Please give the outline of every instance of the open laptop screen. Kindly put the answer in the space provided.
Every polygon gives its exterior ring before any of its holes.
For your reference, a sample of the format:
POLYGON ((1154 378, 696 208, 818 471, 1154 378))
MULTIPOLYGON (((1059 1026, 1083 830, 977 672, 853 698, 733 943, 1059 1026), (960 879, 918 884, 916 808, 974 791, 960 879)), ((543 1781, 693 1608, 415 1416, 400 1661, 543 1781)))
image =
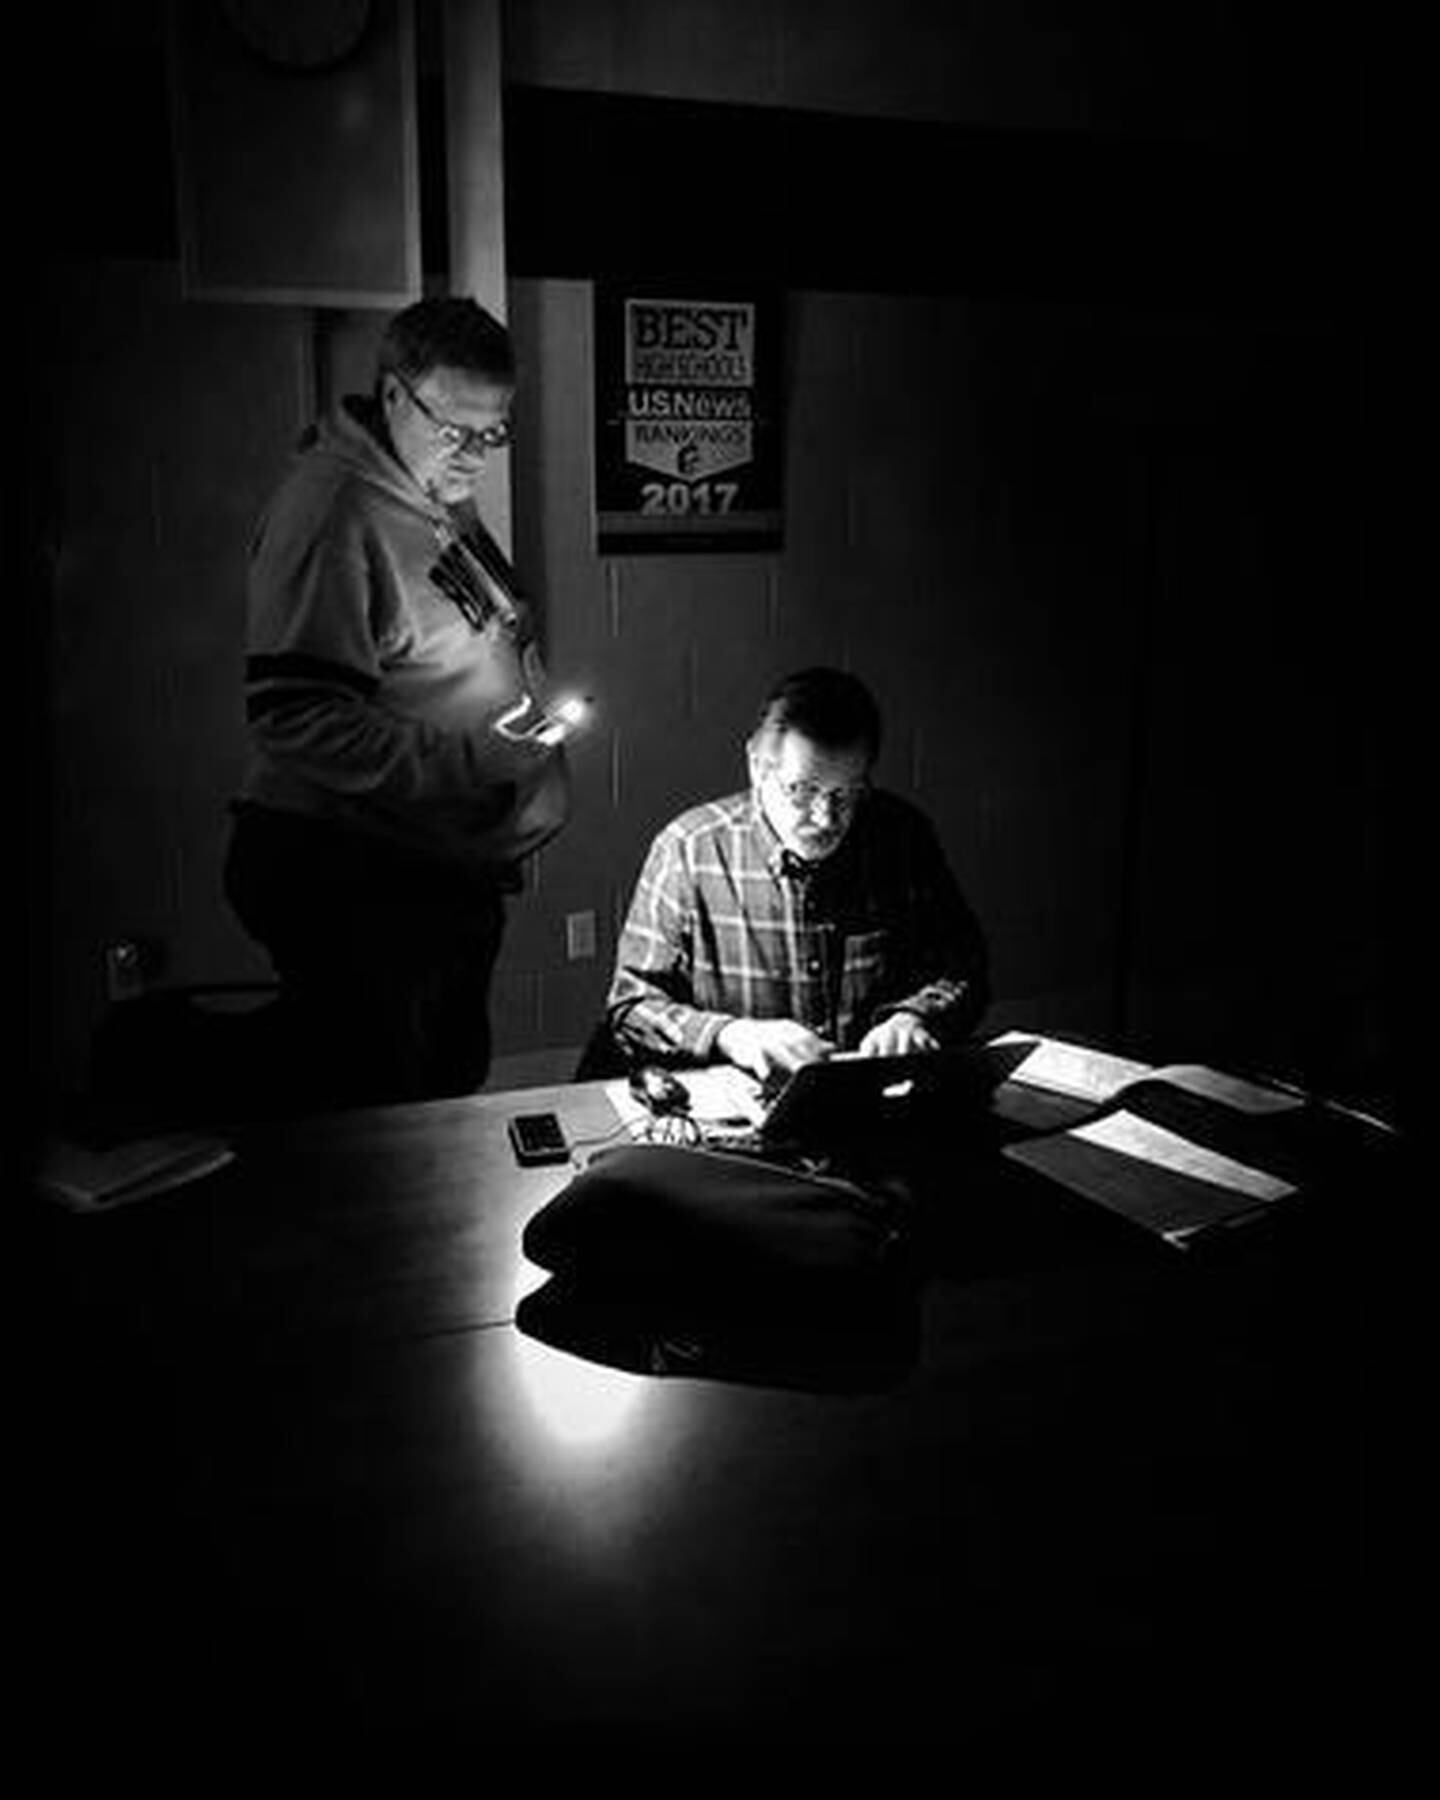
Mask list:
POLYGON ((987 1055, 982 1045, 944 1051, 880 1057, 843 1054, 802 1066, 789 1077, 757 1126, 762 1145, 816 1151, 834 1151, 848 1145, 894 1138, 896 1133, 960 1129, 967 1118, 986 1114, 992 1093, 1005 1074, 1004 1060, 987 1055))

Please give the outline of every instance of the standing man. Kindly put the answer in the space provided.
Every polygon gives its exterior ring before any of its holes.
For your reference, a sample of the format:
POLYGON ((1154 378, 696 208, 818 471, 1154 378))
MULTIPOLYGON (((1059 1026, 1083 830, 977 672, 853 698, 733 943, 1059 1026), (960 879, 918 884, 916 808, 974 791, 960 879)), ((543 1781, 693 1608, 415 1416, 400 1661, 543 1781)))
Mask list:
POLYGON ((839 1050, 886 1054, 938 1049, 968 1034, 987 1005, 986 952, 979 926, 956 885, 931 827, 912 804, 870 786, 881 735, 878 708, 862 682, 838 670, 814 667, 788 677, 767 697, 747 746, 749 790, 687 810, 658 833, 643 867, 620 940, 606 1011, 611 1036, 628 1060, 688 1063, 727 1060, 764 1079, 839 1050))
POLYGON ((569 802, 560 726, 544 716, 544 679, 527 610, 513 589, 508 563, 477 515, 474 494, 488 455, 508 443, 517 368, 507 330, 470 298, 427 299, 397 314, 382 338, 373 392, 346 398, 331 416, 309 429, 253 540, 249 564, 246 705, 250 753, 225 868, 226 893, 242 925, 268 952, 277 973, 286 1060, 303 1084, 298 1103, 335 1106, 464 1094, 483 1083, 490 1061, 489 984, 503 932, 506 895, 520 887, 520 864, 563 826, 569 802))

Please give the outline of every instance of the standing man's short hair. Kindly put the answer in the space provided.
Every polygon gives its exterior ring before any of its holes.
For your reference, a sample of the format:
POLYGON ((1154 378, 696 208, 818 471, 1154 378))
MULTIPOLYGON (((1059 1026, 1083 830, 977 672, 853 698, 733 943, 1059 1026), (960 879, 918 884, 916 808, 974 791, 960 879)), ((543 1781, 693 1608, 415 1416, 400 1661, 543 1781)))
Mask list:
POLYGON ((377 384, 391 372, 414 384, 437 367, 455 368, 485 377, 501 385, 515 385, 517 368, 512 339, 505 325, 469 297, 440 297, 422 300, 396 314, 388 324, 380 344, 377 362, 377 384))
POLYGON ((786 676, 767 697, 761 709, 753 737, 757 739, 779 735, 794 730, 824 750, 837 750, 863 746, 872 761, 878 753, 882 733, 879 708, 868 688, 856 677, 838 669, 816 666, 786 676))

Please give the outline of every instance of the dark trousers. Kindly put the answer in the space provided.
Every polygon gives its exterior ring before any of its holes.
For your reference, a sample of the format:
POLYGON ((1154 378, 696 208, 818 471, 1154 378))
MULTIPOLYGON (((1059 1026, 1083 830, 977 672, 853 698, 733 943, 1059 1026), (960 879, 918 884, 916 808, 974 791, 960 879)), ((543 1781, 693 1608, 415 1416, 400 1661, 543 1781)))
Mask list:
POLYGON ((269 953, 280 987, 277 1023, 286 1083, 299 1110, 439 1098, 472 1092, 484 1082, 490 1063, 489 989, 504 927, 504 900, 500 888, 377 844, 346 828, 252 805, 237 806, 224 873, 225 894, 245 931, 269 953))

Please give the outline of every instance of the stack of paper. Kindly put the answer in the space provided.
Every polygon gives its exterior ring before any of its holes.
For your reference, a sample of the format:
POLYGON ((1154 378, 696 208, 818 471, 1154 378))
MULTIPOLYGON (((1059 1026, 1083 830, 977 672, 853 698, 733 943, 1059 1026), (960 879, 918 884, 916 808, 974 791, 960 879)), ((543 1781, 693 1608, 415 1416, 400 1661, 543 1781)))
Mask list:
POLYGON ((1185 1245, 1212 1228, 1255 1217, 1298 1190, 1297 1168, 1304 1146, 1284 1120, 1305 1113, 1306 1097, 1290 1090, 1254 1082, 1198 1064, 1149 1065, 1053 1039, 1012 1032, 994 1042, 1035 1046, 1009 1077, 1011 1081, 1094 1103, 1083 1121, 1008 1147, 1004 1154, 1176 1244, 1185 1245))

